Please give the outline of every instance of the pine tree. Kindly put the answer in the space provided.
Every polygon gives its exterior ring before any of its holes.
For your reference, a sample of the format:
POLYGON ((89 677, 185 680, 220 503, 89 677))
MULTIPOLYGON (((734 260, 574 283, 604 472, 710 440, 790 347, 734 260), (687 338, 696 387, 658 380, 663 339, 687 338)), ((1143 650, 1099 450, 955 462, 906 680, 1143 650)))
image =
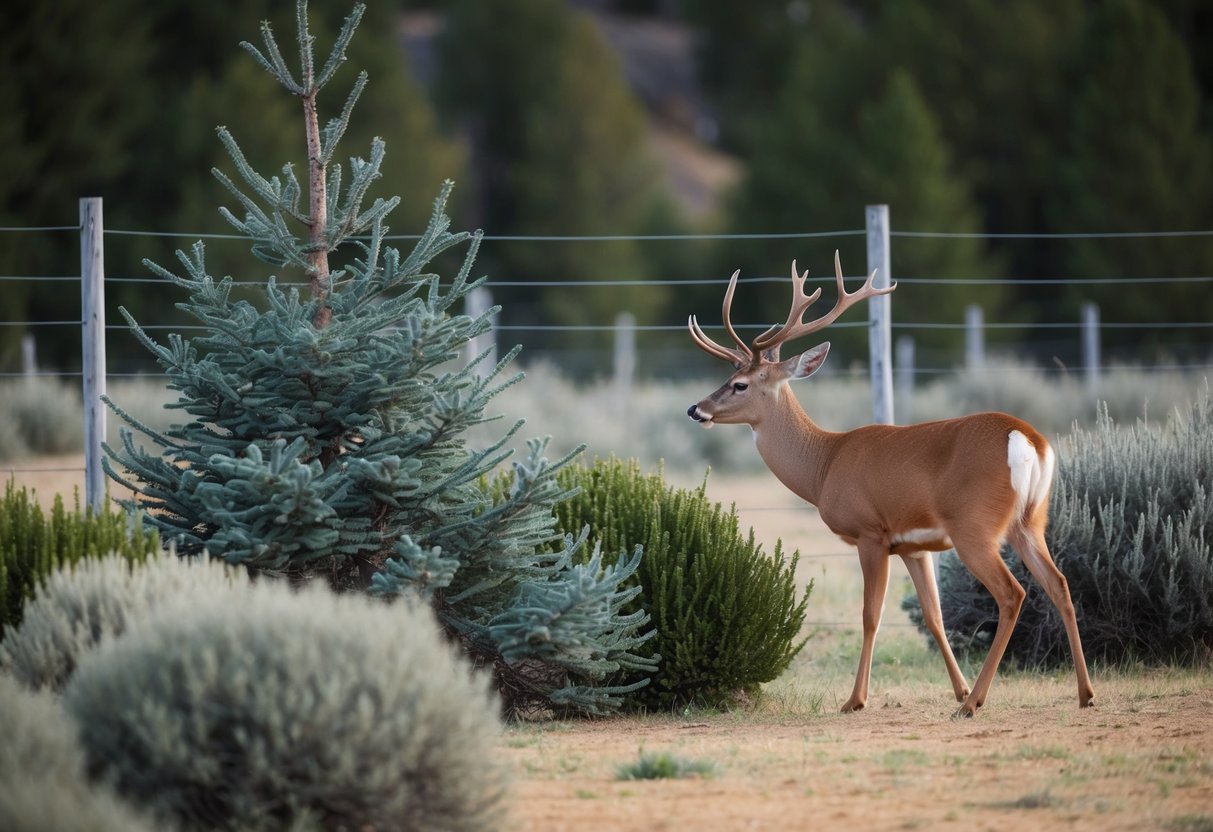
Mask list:
MULTIPOLYGON (((1202 102, 1190 55, 1161 12, 1140 0, 1118 0, 1103 4, 1091 16, 1075 62, 1078 79, 1070 112, 1068 145, 1061 156, 1054 211, 1057 226, 1071 232, 1120 232, 1204 230, 1213 222, 1208 196, 1213 180, 1213 141, 1200 128, 1202 102)), ((1189 277, 1206 274, 1213 261, 1213 242, 1200 236, 1116 239, 1093 238, 1068 241, 1065 252, 1069 273, 1079 278, 1189 277)), ((1071 298, 1099 301, 1105 321, 1205 321, 1213 310, 1206 285, 1196 283, 1160 286, 1134 281, 1096 289, 1076 280, 1071 285, 1071 298)), ((1193 353, 1203 355, 1208 347, 1196 331, 1187 333, 1193 353)), ((1145 342, 1158 341, 1158 333, 1146 332, 1145 342)))
MULTIPOLYGON (((591 17, 560 0, 463 0, 451 4, 446 33, 441 41, 437 96, 444 112, 468 139, 480 222, 495 234, 624 236, 647 233, 662 216, 660 176, 648 152, 646 126, 641 105, 627 85, 611 47, 591 17)), ((502 282, 493 287, 520 323, 549 322, 569 326, 608 322, 621 311, 631 311, 641 323, 659 320, 667 294, 658 287, 639 285, 648 272, 644 247, 633 240, 599 240, 590 247, 574 242, 494 245, 490 254, 502 282), (589 281, 597 279, 630 280, 633 286, 509 289, 508 281, 589 281)), ((535 343, 571 345, 572 338, 564 333, 559 336, 527 335, 535 343)))
POLYGON ((206 551, 231 563, 297 580, 323 576, 335 589, 421 596, 431 603, 449 634, 461 639, 476 661, 494 667, 509 709, 544 704, 595 711, 611 707, 631 688, 610 686, 609 675, 654 665, 633 655, 647 616, 618 614, 635 592, 619 586, 637 567, 640 555, 613 568, 581 553, 585 535, 545 554, 556 538, 553 506, 567 495, 553 476, 567 460, 546 461, 543 441, 532 441, 526 458, 514 464, 511 487, 494 496, 482 481, 506 456, 519 422, 488 448, 470 449, 463 432, 488 420, 484 409, 492 397, 521 377, 504 375, 516 349, 483 377, 454 361, 461 346, 487 329, 495 309, 476 318, 456 313, 458 305, 480 281, 469 279, 481 235, 450 232, 444 209, 451 185, 444 186, 426 229, 410 254, 385 246, 386 219, 400 198, 366 200, 386 153, 382 140, 373 141, 368 157, 336 164, 336 149, 367 79, 360 73, 338 116, 321 129, 316 98, 341 65, 364 8, 355 6, 323 67, 315 64, 305 0, 298 0, 300 74, 292 74, 268 24, 262 24, 263 48, 242 44, 303 106, 308 152, 307 180, 301 183, 290 164, 268 179, 251 168, 231 131, 218 129, 239 178, 214 171, 243 209, 243 218, 224 208, 221 214, 251 240, 253 254, 276 268, 303 270, 309 292, 270 276, 258 304, 235 295, 232 277, 216 280, 208 272, 202 243, 178 255, 180 274, 147 261, 152 271, 189 293, 181 306, 205 331, 191 340, 173 333, 160 345, 123 309, 136 338, 158 358, 187 420, 160 434, 113 408, 158 449, 150 454, 124 429, 120 448, 106 448, 109 475, 138 493, 127 503, 185 554, 206 551), (466 245, 462 265, 451 281, 425 271, 434 257, 466 245))
MULTIPOLYGON (((888 204, 894 227, 910 230, 976 232, 981 218, 966 181, 955 172, 951 151, 932 109, 909 71, 872 61, 865 37, 849 17, 836 11, 815 16, 809 45, 795 54, 790 73, 755 138, 755 156, 732 204, 733 226, 739 233, 759 230, 779 232, 832 231, 861 227, 864 204, 888 204)), ((735 246, 744 275, 782 274, 793 259, 829 284, 832 250, 840 248, 846 275, 858 276, 864 271, 863 237, 770 241, 735 246)), ((894 278, 968 278, 997 276, 998 266, 978 240, 939 240, 898 240, 893 266, 894 278)), ((960 323, 965 303, 981 302, 994 307, 1001 298, 997 288, 982 286, 980 296, 971 285, 904 285, 893 298, 892 309, 897 323, 915 323, 947 316, 960 323)), ((770 291, 767 306, 747 319, 762 324, 784 318, 787 295, 770 291)), ((958 336, 950 332, 918 330, 914 336, 931 348, 955 347, 958 336)), ((863 350, 860 330, 842 330, 833 341, 845 349, 863 350)))

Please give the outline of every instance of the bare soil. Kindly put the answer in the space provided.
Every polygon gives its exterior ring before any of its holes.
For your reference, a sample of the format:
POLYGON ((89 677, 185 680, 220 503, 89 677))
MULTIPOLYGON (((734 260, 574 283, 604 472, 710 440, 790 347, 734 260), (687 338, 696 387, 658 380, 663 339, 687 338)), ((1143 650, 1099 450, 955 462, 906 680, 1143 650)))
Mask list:
MULTIPOLYGON (((850 691, 861 602, 858 569, 848 547, 832 537, 812 512, 765 475, 713 478, 708 487, 712 498, 737 505, 744 525, 752 525, 769 552, 777 536, 803 554, 798 577, 817 582, 809 606, 811 642, 783 679, 772 684, 760 702, 731 712, 693 712, 595 720, 515 724, 506 728, 499 750, 513 777, 503 826, 508 830, 718 830, 1017 829, 1213 831, 1213 669, 1092 669, 1097 707, 1079 710, 1073 672, 1033 673, 1002 669, 986 705, 975 719, 958 720, 942 663, 928 657, 898 604, 909 583, 892 581, 876 658, 869 707, 855 715, 836 712, 850 691), (621 780, 619 771, 643 754, 664 754, 715 768, 710 776, 654 780, 621 780)), ((81 472, 16 473, 17 484, 35 486, 44 504, 61 492, 69 502, 81 472)), ((24 468, 82 468, 79 457, 36 460, 18 465, 24 468)))
POLYGON ((1011 706, 992 703, 973 720, 951 720, 950 692, 880 701, 856 714, 781 715, 743 713, 686 719, 648 718, 510 728, 503 749, 515 774, 509 830, 616 830, 1001 829, 1070 830, 1213 829, 1213 694, 1206 684, 1200 689, 1179 687, 1141 698, 1124 682, 1099 707, 1079 711, 1067 685, 1058 682, 1040 696, 1011 706), (714 763, 719 769, 711 778, 620 781, 618 768, 636 760, 641 750, 714 763))

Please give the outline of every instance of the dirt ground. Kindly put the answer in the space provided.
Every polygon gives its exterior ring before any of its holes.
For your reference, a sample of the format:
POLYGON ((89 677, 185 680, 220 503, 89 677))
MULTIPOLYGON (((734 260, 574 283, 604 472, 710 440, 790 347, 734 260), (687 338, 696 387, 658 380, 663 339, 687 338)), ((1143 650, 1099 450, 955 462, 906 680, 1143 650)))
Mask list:
MULTIPOLYGON (((1092 670, 1097 706, 1079 710, 1072 671, 1038 674, 1000 671, 986 706, 974 720, 953 720, 954 704, 941 661, 925 678, 922 660, 900 664, 898 650, 922 648, 897 603, 909 582, 891 584, 867 709, 849 716, 836 712, 850 688, 861 602, 855 559, 808 510, 765 475, 712 479, 708 491, 713 498, 737 505, 744 525, 752 525, 769 552, 776 537, 803 553, 798 577, 817 581, 809 607, 811 642, 785 677, 772 685, 758 706, 729 713, 696 712, 586 721, 533 723, 508 726, 498 749, 513 777, 503 827, 510 832, 577 830, 742 830, 1017 829, 1213 831, 1213 669, 1092 670), (623 780, 618 771, 643 755, 665 754, 710 766, 713 774, 682 779, 623 780)), ((69 498, 82 473, 16 473, 17 483, 36 487, 44 503, 57 491, 69 498)), ((81 468, 78 457, 23 463, 22 467, 81 468)))
POLYGON ((515 776, 509 830, 869 830, 900 829, 1168 830, 1213 832, 1213 670, 1093 670, 1097 707, 1080 710, 1072 670, 1046 674, 1002 671, 996 679, 986 707, 972 720, 952 719, 956 705, 941 661, 911 671, 898 662, 899 645, 920 643, 897 602, 910 589, 907 577, 891 583, 866 710, 850 715, 837 712, 850 691, 862 601, 858 567, 850 549, 827 531, 816 516, 765 474, 710 479, 709 496, 737 506, 744 526, 752 525, 769 552, 776 538, 802 553, 799 577, 817 581, 809 606, 809 627, 815 634, 799 659, 756 708, 732 713, 698 713, 510 727, 502 749, 515 776), (663 754, 716 767, 711 777, 641 781, 619 779, 619 770, 643 755, 663 754))
POLYGON ((646 718, 509 729, 504 750, 514 773, 510 830, 843 830, 924 829, 1213 830, 1213 691, 1179 687, 1144 697, 1118 695, 1081 713, 1067 686, 1059 683, 1046 695, 1010 706, 993 702, 974 720, 952 720, 946 694, 883 702, 852 715, 784 716, 775 721, 748 713, 682 720, 646 718), (618 779, 618 767, 636 760, 641 750, 716 764, 714 776, 674 780, 630 781, 618 779))

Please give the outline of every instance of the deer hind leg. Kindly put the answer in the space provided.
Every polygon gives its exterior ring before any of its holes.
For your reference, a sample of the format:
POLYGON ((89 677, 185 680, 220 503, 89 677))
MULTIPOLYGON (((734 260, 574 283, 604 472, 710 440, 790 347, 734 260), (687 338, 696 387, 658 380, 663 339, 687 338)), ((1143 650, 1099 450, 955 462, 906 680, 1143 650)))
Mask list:
POLYGON ((881 620, 889 575, 889 552, 881 542, 860 540, 858 546, 864 584, 863 623, 863 642, 857 675, 852 693, 840 710, 845 713, 861 710, 866 705, 874 647, 874 641, 881 620))
POLYGON ((1079 708, 1089 707, 1093 702, 1094 692, 1089 676, 1067 580, 1054 563, 1041 529, 1027 526, 1011 529, 1009 541, 1033 576, 1044 589, 1060 615, 1068 638, 1077 677, 1079 708))
POLYGON ((922 610, 924 623, 936 642, 944 659, 957 702, 963 702, 970 692, 969 686, 959 667, 945 634, 939 594, 933 567, 933 553, 925 552, 912 555, 901 555, 914 585, 922 610))
POLYGON ((972 690, 956 712, 956 716, 972 717, 984 703, 1018 618, 1026 592, 1013 575, 1000 556, 999 538, 993 535, 981 537, 972 535, 965 537, 952 536, 960 560, 991 594, 999 607, 999 618, 993 641, 972 690))

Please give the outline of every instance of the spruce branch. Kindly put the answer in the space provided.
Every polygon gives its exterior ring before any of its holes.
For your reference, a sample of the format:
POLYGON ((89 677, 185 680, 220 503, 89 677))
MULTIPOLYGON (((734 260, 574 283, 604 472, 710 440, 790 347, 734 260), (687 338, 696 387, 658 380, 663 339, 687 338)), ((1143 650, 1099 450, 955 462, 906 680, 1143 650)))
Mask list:
MULTIPOLYGON (((339 117, 331 120, 324 129, 322 137, 322 159, 326 165, 331 162, 336 146, 339 142, 348 128, 352 111, 368 80, 368 74, 363 70, 358 76, 339 117)), ((321 80, 319 84, 323 85, 325 81, 321 80)))
POLYGON ((365 3, 357 3, 345 20, 332 49, 329 57, 316 82, 318 86, 325 86, 339 67, 346 59, 345 51, 349 44, 359 24, 366 9, 365 3))
POLYGON ((308 30, 307 0, 299 0, 296 4, 296 26, 301 72, 301 84, 304 96, 314 96, 319 87, 315 84, 314 71, 314 54, 313 50, 315 39, 308 30))
POLYGON ((263 21, 261 25, 262 38, 269 56, 268 58, 250 42, 242 41, 239 45, 247 51, 288 90, 295 95, 302 95, 304 91, 303 87, 294 80, 277 44, 268 21, 263 21))

